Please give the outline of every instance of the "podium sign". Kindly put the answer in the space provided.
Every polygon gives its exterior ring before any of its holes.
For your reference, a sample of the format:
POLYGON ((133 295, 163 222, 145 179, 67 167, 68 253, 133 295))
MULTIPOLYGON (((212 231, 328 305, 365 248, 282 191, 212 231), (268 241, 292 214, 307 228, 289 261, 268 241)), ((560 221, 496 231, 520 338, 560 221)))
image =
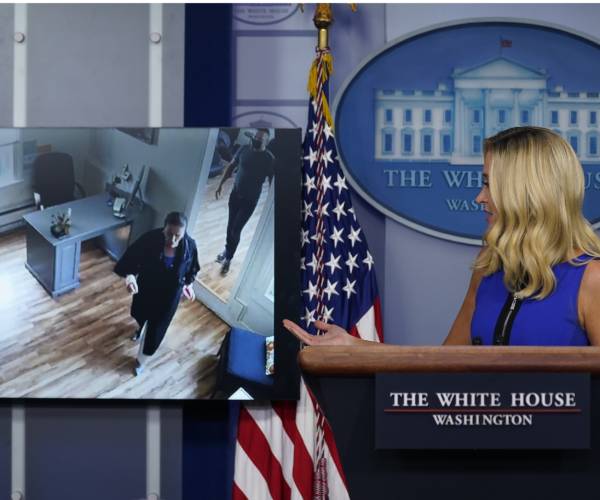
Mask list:
POLYGON ((590 375, 585 373, 377 373, 376 377, 375 410, 375 437, 377 449, 583 449, 590 447, 590 375))

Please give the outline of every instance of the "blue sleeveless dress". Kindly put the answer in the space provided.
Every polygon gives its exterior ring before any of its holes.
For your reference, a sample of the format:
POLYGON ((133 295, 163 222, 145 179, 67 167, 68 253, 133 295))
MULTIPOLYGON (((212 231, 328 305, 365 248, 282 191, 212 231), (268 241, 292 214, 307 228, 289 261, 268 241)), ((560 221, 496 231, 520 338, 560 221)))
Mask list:
MULTIPOLYGON (((501 343, 498 339, 498 332, 508 330, 507 341, 502 343, 511 345, 558 346, 585 346, 590 344, 586 333, 579 324, 577 304, 580 284, 587 265, 573 266, 568 261, 552 267, 557 280, 556 289, 548 296, 542 300, 528 299, 519 302, 516 309, 503 282, 504 272, 499 271, 482 279, 476 293, 476 304, 471 324, 471 338, 474 344, 491 345, 501 343), (508 313, 511 304, 514 310, 508 313), (503 314, 502 320, 498 319, 503 314)), ((583 262, 590 261, 590 257, 584 255, 575 259, 583 262)))

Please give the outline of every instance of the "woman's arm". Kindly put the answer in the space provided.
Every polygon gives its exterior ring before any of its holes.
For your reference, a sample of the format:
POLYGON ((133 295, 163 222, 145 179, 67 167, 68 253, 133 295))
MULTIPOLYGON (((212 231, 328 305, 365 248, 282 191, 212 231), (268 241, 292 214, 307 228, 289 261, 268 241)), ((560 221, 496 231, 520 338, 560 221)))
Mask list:
POLYGON ((371 343, 371 341, 364 340, 351 335, 344 329, 336 325, 328 324, 318 320, 315 323, 317 328, 324 332, 322 335, 312 335, 295 323, 286 319, 283 322, 284 327, 305 344, 310 346, 317 345, 355 345, 367 343, 371 343))
MULTIPOLYGON (((475 300, 477 289, 481 280, 481 272, 474 272, 471 279, 468 290, 461 308, 443 345, 471 345, 470 330, 471 321, 475 306, 475 300)), ((317 320, 316 326, 326 333, 320 336, 315 336, 308 333, 298 325, 287 319, 283 321, 284 327, 304 343, 308 345, 352 345, 363 344, 370 341, 363 340, 353 336, 338 326, 326 324, 317 320)))
POLYGON ((587 264, 580 287, 578 304, 579 318, 581 325, 586 332, 591 345, 600 345, 600 261, 594 260, 587 264))
POLYGON ((123 256, 119 259, 114 268, 114 272, 120 276, 125 277, 129 275, 137 275, 141 267, 142 263, 150 247, 153 231, 149 231, 141 236, 127 248, 123 256))
POLYGON ((470 330, 472 317, 475 309, 475 301, 476 295, 482 276, 480 272, 476 271, 472 275, 468 289, 462 305, 456 317, 448 335, 442 345, 471 345, 471 334, 470 330))
POLYGON ((192 259, 187 270, 185 274, 184 281, 186 285, 191 285, 194 281, 198 272, 200 271, 200 267, 198 259, 197 246, 195 242, 190 237, 190 250, 192 255, 192 259))

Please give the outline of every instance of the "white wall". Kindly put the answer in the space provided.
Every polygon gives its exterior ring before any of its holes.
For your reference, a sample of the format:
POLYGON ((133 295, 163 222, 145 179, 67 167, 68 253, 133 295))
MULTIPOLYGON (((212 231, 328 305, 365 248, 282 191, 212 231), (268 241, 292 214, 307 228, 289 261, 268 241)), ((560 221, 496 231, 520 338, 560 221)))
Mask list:
MULTIPOLYGON (((60 129, 44 128, 38 129, 29 128, 25 129, 17 129, 20 145, 16 150, 15 162, 23 162, 22 154, 34 153, 36 147, 42 145, 51 145, 52 151, 67 152, 73 156, 76 180, 81 182, 83 175, 83 169, 89 145, 90 135, 89 129, 60 129)), ((0 188, 0 212, 8 211, 14 208, 32 204, 33 198, 31 161, 23 166, 23 179, 13 184, 0 188)), ((4 229, 13 227, 20 219, 24 212, 18 211, 0 216, 0 228, 4 229)), ((29 207, 26 211, 33 209, 29 207)))
POLYGON ((85 184, 90 193, 101 192, 105 183, 110 181, 112 175, 120 173, 123 166, 126 162, 136 178, 144 164, 150 168, 146 172, 142 187, 144 200, 156 211, 155 226, 161 226, 164 216, 171 211, 182 211, 189 216, 197 189, 210 129, 174 129, 164 128, 159 131, 158 145, 149 145, 122 132, 115 129, 93 129, 90 152, 88 158, 89 164, 85 179, 85 184))

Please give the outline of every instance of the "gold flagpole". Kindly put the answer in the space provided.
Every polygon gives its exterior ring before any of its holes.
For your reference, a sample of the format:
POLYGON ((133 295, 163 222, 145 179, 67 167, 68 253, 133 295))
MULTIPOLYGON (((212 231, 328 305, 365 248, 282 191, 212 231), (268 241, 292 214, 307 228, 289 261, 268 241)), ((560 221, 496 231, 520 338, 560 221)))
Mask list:
POLYGON ((329 28, 333 21, 332 5, 328 3, 320 3, 316 5, 313 20, 314 24, 318 31, 318 39, 317 50, 325 50, 329 48, 328 42, 329 36, 329 28))
MULTIPOLYGON (((328 3, 317 3, 315 9, 313 20, 314 24, 318 31, 318 39, 317 50, 324 50, 329 48, 328 41, 329 28, 333 21, 332 5, 328 3)), ((357 11, 357 3, 350 3, 350 7, 353 13, 357 11)), ((301 11, 304 12, 304 4, 299 4, 301 11)))

